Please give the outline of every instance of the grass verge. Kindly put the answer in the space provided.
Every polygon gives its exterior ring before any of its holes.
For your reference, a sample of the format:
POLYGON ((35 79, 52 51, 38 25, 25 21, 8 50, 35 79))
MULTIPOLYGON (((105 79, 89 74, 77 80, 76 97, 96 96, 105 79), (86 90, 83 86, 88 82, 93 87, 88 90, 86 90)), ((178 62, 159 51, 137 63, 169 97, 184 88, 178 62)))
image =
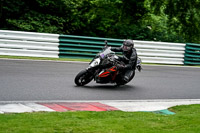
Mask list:
POLYGON ((153 133, 157 132, 162 133, 180 132, 181 133, 195 133, 200 131, 200 105, 190 105, 186 106, 176 106, 169 109, 177 113, 174 115, 165 115, 157 114, 149 112, 125 112, 119 111, 97 112, 87 112, 89 111, 83 112, 55 112, 51 113, 45 112, 30 113, 16 114, 0 114, 0 132, 3 133, 64 133, 110 133, 153 133))
MULTIPOLYGON (((0 55, 0 58, 11 59, 21 59, 36 60, 45 60, 60 61, 76 61, 85 62, 89 62, 93 59, 89 59, 81 58, 83 59, 79 58, 54 58, 40 57, 33 57, 19 56, 12 56, 0 55)), ((164 66, 168 64, 161 64, 149 63, 148 63, 143 63, 141 64, 152 65, 159 65, 164 66)), ((184 66, 182 65, 177 65, 169 64, 167 65, 170 66, 184 66)), ((200 67, 200 65, 194 65, 196 66, 191 65, 191 66, 196 67, 200 67)))
POLYGON ((53 58, 39 57, 32 57, 18 56, 6 56, 0 55, 0 58, 11 59, 21 59, 36 60, 46 60, 61 61, 76 61, 89 62, 92 60, 90 59, 84 59, 70 58, 53 58))

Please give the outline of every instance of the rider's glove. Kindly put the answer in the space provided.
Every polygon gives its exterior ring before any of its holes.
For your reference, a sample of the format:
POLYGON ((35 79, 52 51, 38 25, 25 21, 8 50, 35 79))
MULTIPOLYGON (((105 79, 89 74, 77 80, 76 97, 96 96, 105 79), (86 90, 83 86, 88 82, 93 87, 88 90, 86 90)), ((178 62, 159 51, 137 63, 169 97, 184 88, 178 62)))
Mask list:
POLYGON ((112 64, 106 64, 102 65, 99 65, 99 68, 104 69, 112 66, 112 64))
POLYGON ((118 64, 116 66, 118 70, 122 70, 126 67, 124 65, 118 64))

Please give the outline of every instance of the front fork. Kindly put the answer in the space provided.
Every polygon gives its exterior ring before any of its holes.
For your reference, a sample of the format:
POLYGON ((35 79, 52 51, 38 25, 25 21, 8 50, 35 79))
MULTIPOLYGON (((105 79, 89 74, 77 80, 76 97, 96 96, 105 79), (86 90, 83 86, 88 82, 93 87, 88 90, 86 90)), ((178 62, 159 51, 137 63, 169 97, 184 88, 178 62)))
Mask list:
POLYGON ((91 74, 91 76, 92 74, 95 81, 95 76, 99 73, 100 69, 97 67, 89 67, 85 69, 88 71, 87 72, 91 74))

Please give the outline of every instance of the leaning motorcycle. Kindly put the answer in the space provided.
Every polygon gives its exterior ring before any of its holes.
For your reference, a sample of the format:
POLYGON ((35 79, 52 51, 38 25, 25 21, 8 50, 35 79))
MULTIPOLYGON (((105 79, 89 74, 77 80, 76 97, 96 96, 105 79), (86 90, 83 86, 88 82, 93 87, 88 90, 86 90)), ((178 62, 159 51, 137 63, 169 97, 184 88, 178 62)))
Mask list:
MULTIPOLYGON (((76 76, 74 81, 77 86, 83 86, 87 84, 93 80, 93 79, 98 83, 104 84, 109 83, 113 83, 117 85, 123 85, 126 83, 123 83, 122 78, 122 76, 123 72, 122 72, 119 70, 118 70, 117 66, 121 65, 125 65, 124 62, 120 61, 118 56, 114 53, 116 52, 111 51, 111 47, 109 47, 106 45, 103 50, 102 52, 98 53, 94 59, 89 63, 89 67, 79 72, 76 76)), ((131 81, 134 76, 134 74, 133 74, 130 79, 129 81, 131 81)))

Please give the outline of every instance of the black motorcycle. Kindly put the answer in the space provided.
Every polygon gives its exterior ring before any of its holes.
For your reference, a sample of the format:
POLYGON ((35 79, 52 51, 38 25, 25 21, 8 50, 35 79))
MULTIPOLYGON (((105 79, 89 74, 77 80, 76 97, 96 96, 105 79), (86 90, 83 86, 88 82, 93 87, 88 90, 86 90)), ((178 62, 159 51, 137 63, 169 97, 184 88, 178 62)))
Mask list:
MULTIPOLYGON (((123 72, 118 69, 117 66, 121 65, 125 65, 124 62, 120 61, 119 55, 118 57, 115 53, 116 52, 111 51, 111 47, 109 47, 108 48, 107 43, 102 52, 98 53, 94 59, 89 63, 89 67, 84 70, 83 70, 77 74, 74 81, 77 86, 83 86, 87 84, 94 79, 96 82, 97 83, 105 84, 108 83, 113 83, 118 85, 122 85, 126 84, 122 81, 122 76, 123 72)), ((132 80, 135 74, 133 74, 130 79, 129 82, 132 80)))

